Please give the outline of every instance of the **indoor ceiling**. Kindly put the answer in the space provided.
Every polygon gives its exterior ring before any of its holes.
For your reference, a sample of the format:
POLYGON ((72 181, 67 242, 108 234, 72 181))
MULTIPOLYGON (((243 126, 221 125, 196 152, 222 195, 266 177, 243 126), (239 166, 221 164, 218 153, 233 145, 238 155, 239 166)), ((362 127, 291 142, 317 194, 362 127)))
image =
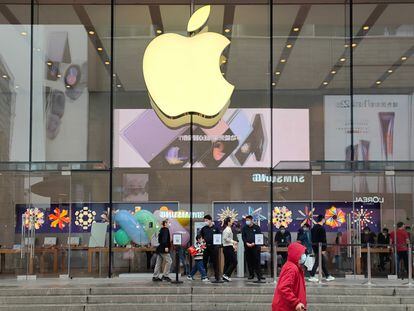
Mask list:
MULTIPOLYGON (((414 88, 413 79, 414 75, 412 55, 414 51, 414 3, 399 3, 371 1, 355 1, 353 12, 354 48, 347 39, 349 32, 349 8, 337 1, 318 1, 317 5, 309 1, 298 1, 294 4, 285 4, 278 0, 273 8, 273 67, 270 71, 270 51, 269 5, 256 5, 259 1, 248 2, 239 0, 236 5, 214 5, 208 25, 210 31, 220 32, 231 40, 231 46, 224 52, 228 62, 221 67, 226 77, 239 90, 267 90, 270 84, 269 77, 273 77, 275 90, 345 90, 349 89, 350 65, 350 49, 353 48, 353 63, 354 87, 359 89, 374 88, 414 88)), ((115 83, 119 91, 140 91, 145 90, 141 67, 145 48, 156 33, 172 32, 186 35, 185 29, 190 13, 190 5, 144 4, 125 0, 115 7, 114 26, 114 60, 113 67, 116 78, 115 83)), ((92 29, 95 35, 89 35, 89 89, 93 91, 108 91, 110 67, 105 61, 111 60, 111 10, 109 5, 92 5, 88 2, 76 1, 77 5, 62 5, 46 4, 36 6, 35 15, 38 24, 82 24, 88 32, 92 29)), ((30 24, 30 5, 0 5, 0 24, 30 24)), ((110 3, 102 0, 93 3, 110 3)), ((52 1, 42 1, 42 3, 55 3, 52 1)), ((165 1, 156 3, 170 3, 165 1)))

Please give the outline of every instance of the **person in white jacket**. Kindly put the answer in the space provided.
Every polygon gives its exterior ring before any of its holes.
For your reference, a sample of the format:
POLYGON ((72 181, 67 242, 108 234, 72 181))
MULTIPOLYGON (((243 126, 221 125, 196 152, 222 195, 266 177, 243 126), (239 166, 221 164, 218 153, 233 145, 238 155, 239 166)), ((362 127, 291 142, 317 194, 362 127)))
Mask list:
POLYGON ((237 266, 237 241, 233 240, 233 233, 232 228, 233 220, 228 216, 224 221, 224 230, 222 234, 223 238, 223 250, 224 256, 223 281, 231 282, 231 276, 234 270, 237 266))

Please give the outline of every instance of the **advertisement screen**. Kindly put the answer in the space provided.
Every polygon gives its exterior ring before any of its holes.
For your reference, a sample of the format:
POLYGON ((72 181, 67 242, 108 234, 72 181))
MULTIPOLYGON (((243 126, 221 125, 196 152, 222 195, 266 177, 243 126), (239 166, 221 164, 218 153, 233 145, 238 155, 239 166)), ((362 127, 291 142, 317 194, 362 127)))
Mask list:
MULTIPOLYGON (((193 127, 192 139, 189 125, 174 129, 165 126, 152 109, 116 109, 115 117, 114 167, 162 168, 181 168, 189 166, 190 156, 190 141, 193 140, 193 159, 194 167, 216 168, 221 167, 270 167, 270 127, 270 109, 228 109, 221 120, 213 128, 193 127)), ((273 149, 274 165, 280 161, 309 161, 309 113, 307 109, 273 109, 273 149)))

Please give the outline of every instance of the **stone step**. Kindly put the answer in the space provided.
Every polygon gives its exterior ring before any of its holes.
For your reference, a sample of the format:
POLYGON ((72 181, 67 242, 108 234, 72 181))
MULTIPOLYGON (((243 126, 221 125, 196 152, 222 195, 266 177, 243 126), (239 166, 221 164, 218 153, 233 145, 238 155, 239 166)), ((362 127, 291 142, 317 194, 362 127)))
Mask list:
POLYGON ((17 304, 21 305, 26 304, 36 305, 51 304, 59 305, 60 304, 71 305, 88 304, 88 296, 84 295, 82 296, 43 296, 45 297, 39 296, 0 296, 0 305, 12 305, 17 304))
POLYGON ((185 303, 190 304, 192 299, 191 295, 184 295, 103 295, 105 296, 98 295, 88 296, 88 304, 126 304, 134 303, 145 304, 157 304, 161 305, 173 303, 178 303, 180 304, 185 303))
POLYGON ((143 295, 159 295, 178 294, 182 295, 191 293, 191 287, 187 286, 177 286, 168 285, 164 286, 156 287, 158 286, 148 287, 141 287, 143 286, 137 287, 93 287, 89 290, 91 295, 103 295, 120 294, 143 295))

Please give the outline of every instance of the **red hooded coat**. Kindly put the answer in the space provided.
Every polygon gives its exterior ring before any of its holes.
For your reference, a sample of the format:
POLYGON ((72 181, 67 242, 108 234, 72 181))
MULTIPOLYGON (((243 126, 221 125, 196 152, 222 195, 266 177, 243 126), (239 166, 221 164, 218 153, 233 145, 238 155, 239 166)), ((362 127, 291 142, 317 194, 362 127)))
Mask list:
POLYGON ((296 306, 300 303, 307 305, 306 296, 306 290, 303 270, 299 263, 299 259, 305 252, 305 247, 299 243, 296 242, 289 245, 288 250, 288 259, 283 267, 276 287, 272 304, 272 311, 294 311, 296 306))

